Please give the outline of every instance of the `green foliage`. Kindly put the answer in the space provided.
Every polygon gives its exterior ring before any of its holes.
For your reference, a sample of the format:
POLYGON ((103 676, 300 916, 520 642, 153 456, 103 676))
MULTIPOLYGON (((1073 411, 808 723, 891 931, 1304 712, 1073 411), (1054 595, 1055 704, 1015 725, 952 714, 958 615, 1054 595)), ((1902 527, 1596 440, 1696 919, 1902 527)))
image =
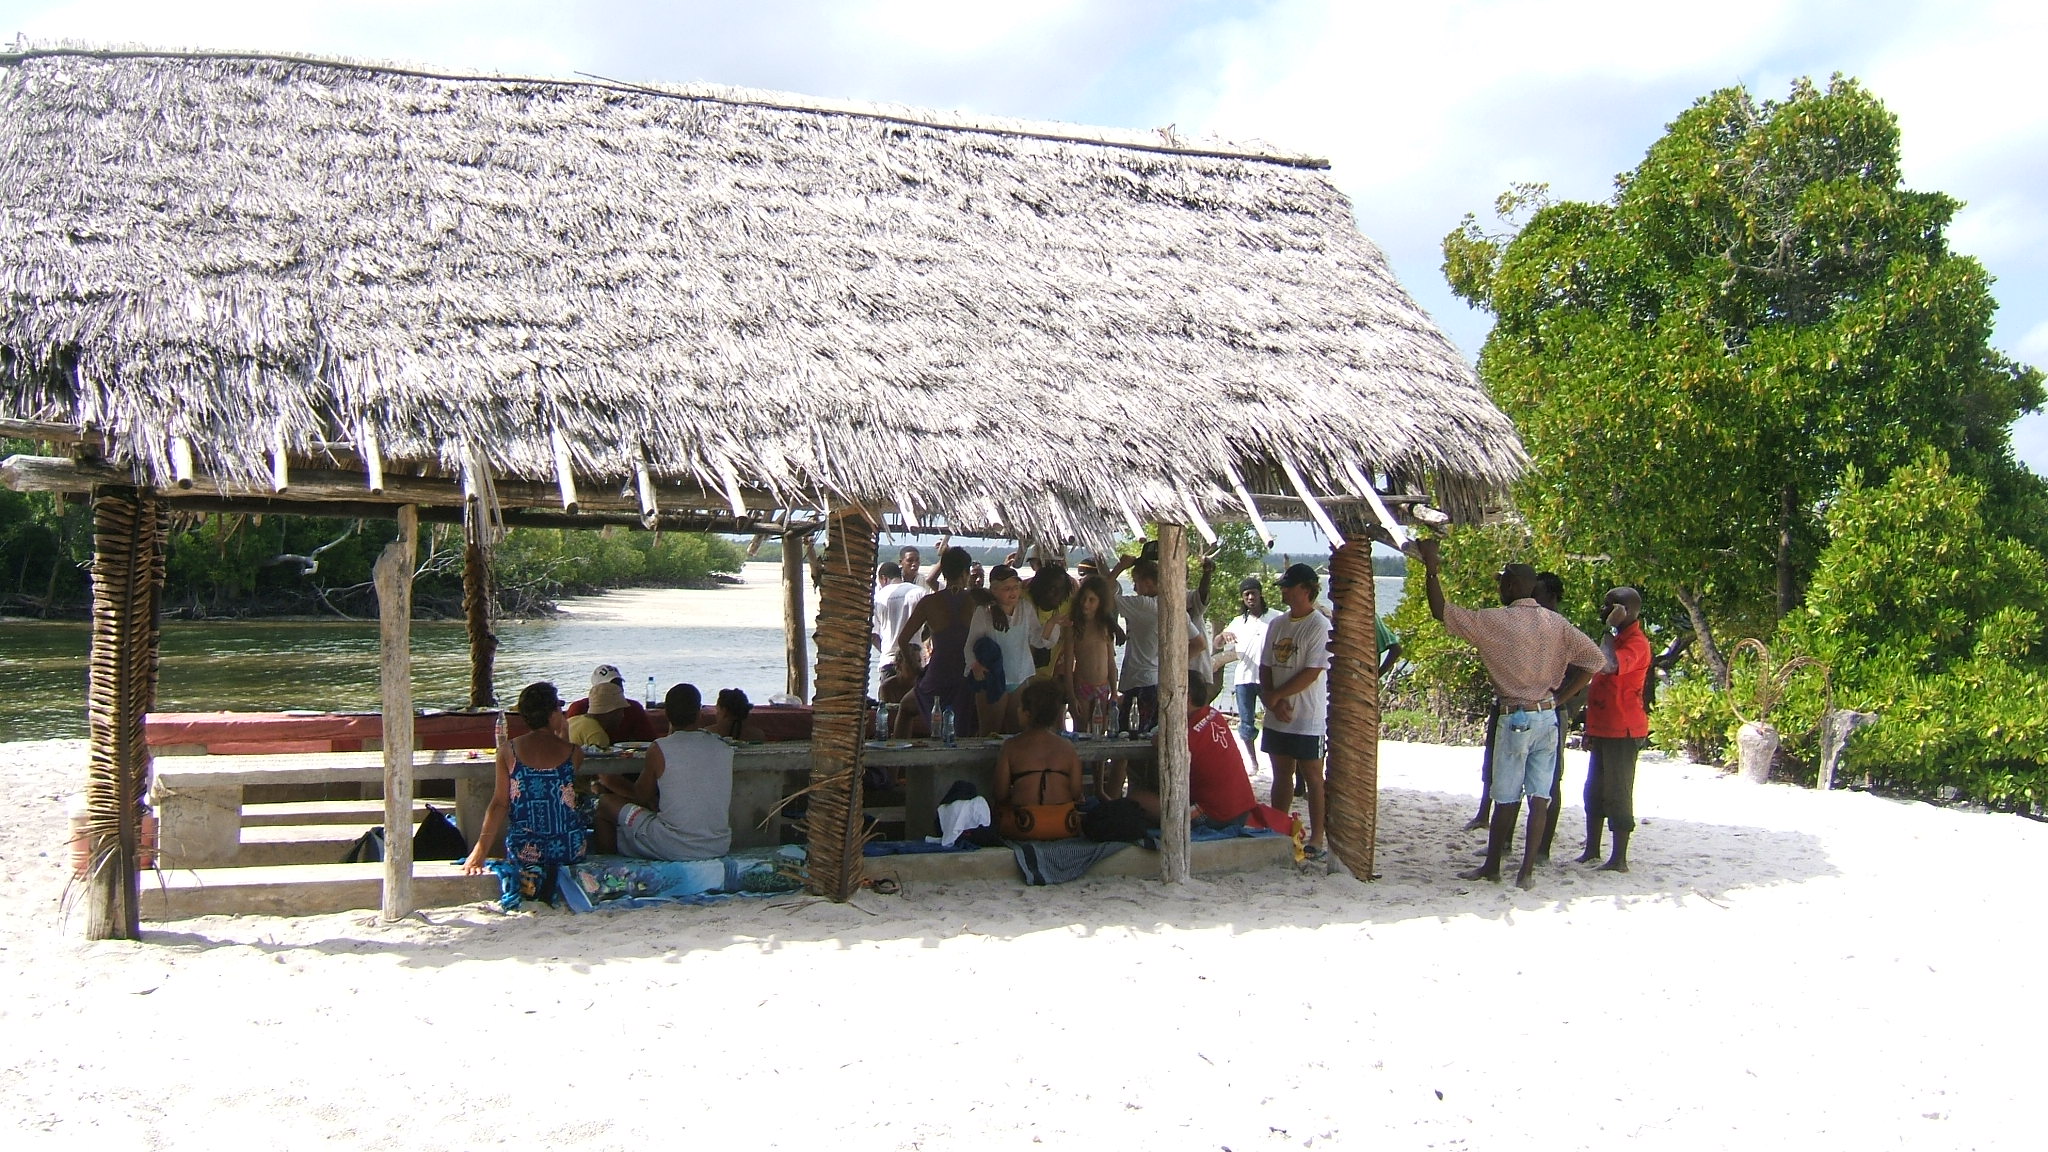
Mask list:
MULTIPOLYGON (((1953 473, 1945 456, 1930 450, 1877 487, 1852 473, 1826 515, 1830 536, 1805 607, 1780 626, 1779 647, 1809 653, 1836 667, 1834 705, 1876 712, 1882 720, 1852 740, 1847 761, 1853 769, 1916 791, 1951 786, 1970 798, 1995 803, 2048 800, 2048 646, 2042 643, 2043 620, 2048 618, 2048 568, 2039 552, 1990 529, 1984 511, 1988 485, 1953 473)), ((1828 704, 1812 689, 1789 693, 1780 708, 1810 725, 1828 704)))
MULTIPOLYGON (((1206 616, 1213 626, 1221 628, 1241 610, 1238 589, 1243 579, 1256 576, 1265 584, 1268 602, 1276 606, 1280 603, 1279 594, 1265 563, 1266 549, 1255 528, 1247 522, 1230 522, 1217 525, 1218 546, 1215 558, 1216 564, 1206 616)), ((1191 558, 1190 581, 1199 580, 1199 561, 1191 558)))
POLYGON ((2006 519, 2038 533, 2044 486, 2010 459, 2006 427, 2043 401, 2041 377, 1987 347, 1994 304, 1982 266, 1948 251, 1944 233, 1957 204, 1946 196, 1900 188, 1896 120, 1855 82, 1836 77, 1824 91, 1802 80, 1784 101, 1758 104, 1740 87, 1712 93, 1679 116, 1604 204, 1550 203, 1540 185, 1517 188, 1496 206, 1515 231, 1491 236, 1470 218, 1444 241, 1445 271, 1453 290, 1498 318, 1480 359, 1481 376, 1528 444, 1534 464, 1517 495, 1541 554, 1604 555, 1660 592, 1697 591, 1718 615, 1773 616, 1780 530, 1791 532, 1788 577, 1803 585, 1826 537, 1819 517, 1836 482, 1852 466, 1879 481, 1928 444, 1947 451, 1961 472, 1995 482, 2016 513, 2006 519))
POLYGON ((1703 764, 1720 764, 1732 739, 1737 722, 1726 696, 1715 689, 1703 671, 1694 666, 1684 675, 1669 680, 1660 688, 1654 708, 1650 712, 1651 737, 1656 747, 1703 764))

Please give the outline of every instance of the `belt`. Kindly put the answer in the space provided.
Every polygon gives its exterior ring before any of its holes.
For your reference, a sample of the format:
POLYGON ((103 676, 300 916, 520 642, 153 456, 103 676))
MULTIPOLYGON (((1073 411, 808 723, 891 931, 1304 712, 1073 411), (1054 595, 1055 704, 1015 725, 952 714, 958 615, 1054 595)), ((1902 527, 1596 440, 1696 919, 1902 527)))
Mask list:
POLYGON ((1505 700, 1499 701, 1500 709, 1503 714, 1552 712, 1556 709, 1553 703, 1538 704, 1528 703, 1518 703, 1505 700))

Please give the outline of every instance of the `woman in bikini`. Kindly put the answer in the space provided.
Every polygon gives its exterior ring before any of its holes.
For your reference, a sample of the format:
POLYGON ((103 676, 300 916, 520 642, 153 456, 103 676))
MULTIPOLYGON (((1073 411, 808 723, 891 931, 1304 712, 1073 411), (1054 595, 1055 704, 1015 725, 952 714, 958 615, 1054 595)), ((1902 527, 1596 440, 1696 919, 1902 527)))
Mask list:
POLYGON ((902 634, 910 637, 928 629, 931 641, 931 657, 906 703, 915 702, 916 708, 901 709, 893 733, 900 738, 909 734, 912 713, 928 716, 935 705, 953 709, 957 724, 970 727, 974 722, 968 691, 965 654, 967 634, 974 606, 967 587, 967 574, 973 558, 965 548, 949 547, 941 554, 939 573, 946 587, 923 596, 903 625, 902 634))
POLYGON ((1079 835, 1078 802, 1083 794, 1082 766, 1073 745, 1056 730, 1065 700, 1060 686, 1051 680, 1031 680, 1021 691, 1026 731, 1005 741, 999 752, 994 788, 998 832, 1006 838, 1022 840, 1064 839, 1079 835))
POLYGON ((522 690, 516 710, 530 731, 508 741, 501 723, 496 759, 494 790, 477 843, 463 865, 464 874, 478 875, 488 867, 500 876, 502 907, 509 912, 526 899, 551 899, 556 866, 584 860, 588 831, 577 805, 575 777, 582 760, 581 748, 565 739, 567 719, 554 684, 540 681, 522 690), (487 863, 488 852, 503 836, 506 854, 504 860, 487 863))

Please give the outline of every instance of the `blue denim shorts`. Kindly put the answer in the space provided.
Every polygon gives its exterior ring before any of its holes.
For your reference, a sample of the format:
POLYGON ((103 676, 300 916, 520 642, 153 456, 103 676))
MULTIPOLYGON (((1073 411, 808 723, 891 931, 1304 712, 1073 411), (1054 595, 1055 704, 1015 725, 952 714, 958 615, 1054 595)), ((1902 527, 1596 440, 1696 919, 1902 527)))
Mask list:
POLYGON ((1503 711, 1496 721, 1491 797, 1495 804, 1518 804, 1524 797, 1549 799, 1555 770, 1559 736, 1558 715, 1554 709, 1540 711, 1503 711))

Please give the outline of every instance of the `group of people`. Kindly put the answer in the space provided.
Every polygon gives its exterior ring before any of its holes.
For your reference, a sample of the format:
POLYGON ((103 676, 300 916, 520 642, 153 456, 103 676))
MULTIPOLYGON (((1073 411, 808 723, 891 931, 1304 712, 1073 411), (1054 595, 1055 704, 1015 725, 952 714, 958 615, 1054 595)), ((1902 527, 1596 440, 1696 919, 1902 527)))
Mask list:
POLYGON ((659 739, 645 707, 624 695, 624 677, 610 663, 596 668, 587 697, 564 704, 553 682, 536 682, 523 688, 515 709, 528 731, 510 738, 501 720, 497 737, 494 788, 479 837, 462 868, 468 875, 497 870, 506 907, 551 895, 555 866, 581 862, 589 850, 659 860, 706 860, 726 855, 731 845, 732 740, 759 739, 748 718, 752 706, 743 690, 727 689, 719 692, 708 730, 703 724, 703 698, 697 686, 682 682, 668 689, 661 706, 670 730, 659 739), (646 740, 645 767, 636 775, 596 775, 594 805, 586 803, 575 786, 585 747, 646 740), (505 855, 494 863, 489 856, 502 839, 505 855))
MULTIPOLYGON (((1238 587, 1242 612, 1212 639, 1204 621, 1215 563, 1205 558, 1181 627, 1161 622, 1159 603, 1161 573, 1150 547, 1107 566, 1083 560, 1070 575, 1062 556, 1042 554, 1027 578, 1013 556, 977 583, 968 551, 943 547, 937 573, 926 576, 919 549, 906 547, 878 568, 871 640, 883 660, 878 699, 897 708, 892 736, 916 735, 936 713, 951 711, 960 734, 1022 732, 1015 760, 1030 764, 999 777, 998 799, 1042 830, 1063 827, 1065 806, 1082 802, 1073 748, 1048 738, 1070 716, 1075 730, 1149 732, 1156 726, 1161 637, 1180 632, 1189 648, 1190 728, 1204 762, 1221 766, 1220 752, 1230 753, 1231 774, 1215 773, 1214 806, 1195 800, 1206 815, 1228 821, 1254 811, 1287 813, 1299 787, 1309 807, 1304 849, 1315 858, 1326 851, 1324 775, 1332 610, 1321 598, 1321 578, 1309 564, 1291 564, 1278 579, 1283 609, 1269 608, 1261 581, 1249 577, 1238 587), (1209 707, 1220 670, 1233 660, 1238 745, 1223 714, 1209 707), (1246 767, 1257 767, 1252 748, 1265 752, 1273 766, 1271 805, 1253 805, 1246 767)), ((1129 782, 1122 765, 1109 764, 1098 774, 1096 800, 1122 796, 1129 782)), ((1382 672, 1400 658, 1399 638, 1376 619, 1382 672)), ((1141 784, 1129 793, 1156 813, 1156 795, 1141 784)))
POLYGON ((1483 865, 1459 874, 1462 879, 1498 881, 1525 800, 1528 808, 1524 850, 1515 883, 1532 888, 1536 864, 1547 856, 1558 817, 1554 794, 1562 781, 1562 744, 1569 706, 1585 692, 1585 729, 1590 756, 1584 796, 1587 826, 1581 864, 1600 858, 1603 825, 1612 832, 1612 852, 1601 869, 1626 873, 1628 844, 1634 828, 1633 793, 1637 754, 1648 734, 1644 687, 1652 659, 1640 622, 1641 594, 1627 586, 1610 589, 1602 600, 1603 636, 1597 644, 1557 612, 1563 594, 1561 581, 1524 563, 1507 563, 1496 577, 1501 606, 1471 609, 1447 602, 1441 585, 1439 541, 1425 537, 1415 542, 1415 553, 1425 566, 1425 589, 1431 615, 1476 649, 1497 693, 1484 765, 1481 816, 1468 828, 1484 823, 1489 836, 1483 865))

